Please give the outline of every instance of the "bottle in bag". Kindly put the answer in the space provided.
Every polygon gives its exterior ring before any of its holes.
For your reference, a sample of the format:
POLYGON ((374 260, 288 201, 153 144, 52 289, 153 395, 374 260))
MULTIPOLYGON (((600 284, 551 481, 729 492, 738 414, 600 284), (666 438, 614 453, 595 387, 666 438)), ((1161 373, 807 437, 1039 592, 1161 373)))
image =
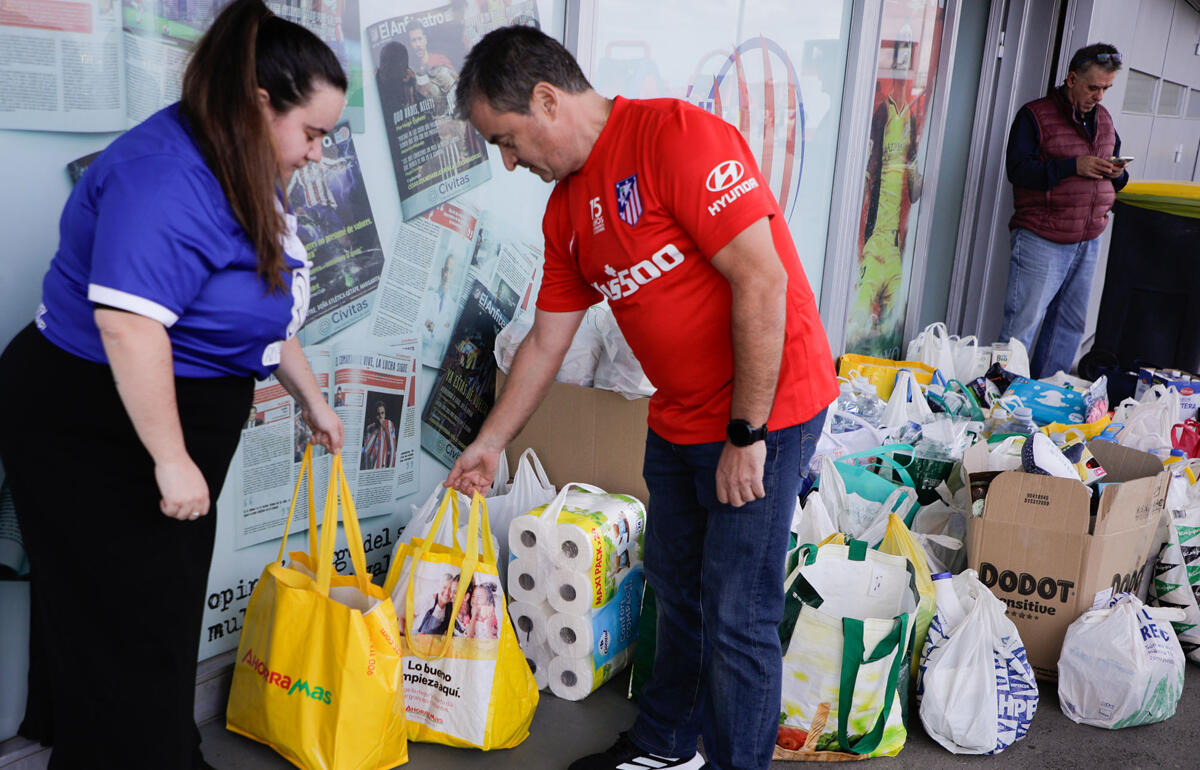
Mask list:
POLYGON ((953 573, 947 572, 942 572, 932 575, 935 598, 935 612, 942 617, 944 625, 943 630, 948 637, 964 618, 966 613, 961 601, 957 594, 951 581, 953 573))
POLYGON ((857 430, 860 426, 857 422, 843 417, 843 415, 849 415, 860 416, 858 400, 850 382, 841 382, 840 387, 840 394, 836 402, 836 407, 833 413, 832 433, 837 434, 857 430))
POLYGON ((1036 432, 1038 428, 1032 417, 1032 410, 1028 407, 1020 406, 1013 409, 1009 418, 996 427, 991 433, 996 434, 1018 434, 1027 436, 1036 432))
POLYGON ((857 397, 859 416, 874 426, 878 426, 886 406, 885 402, 879 398, 876 385, 865 378, 860 378, 855 382, 854 387, 857 397))

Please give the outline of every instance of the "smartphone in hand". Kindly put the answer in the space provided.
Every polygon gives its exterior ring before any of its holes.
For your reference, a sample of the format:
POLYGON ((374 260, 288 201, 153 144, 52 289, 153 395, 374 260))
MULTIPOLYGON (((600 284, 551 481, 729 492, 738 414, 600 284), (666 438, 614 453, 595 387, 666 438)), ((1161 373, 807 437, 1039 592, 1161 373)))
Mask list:
POLYGON ((1134 160, 1135 160, 1135 156, 1112 156, 1110 159, 1110 163, 1123 167, 1134 160))

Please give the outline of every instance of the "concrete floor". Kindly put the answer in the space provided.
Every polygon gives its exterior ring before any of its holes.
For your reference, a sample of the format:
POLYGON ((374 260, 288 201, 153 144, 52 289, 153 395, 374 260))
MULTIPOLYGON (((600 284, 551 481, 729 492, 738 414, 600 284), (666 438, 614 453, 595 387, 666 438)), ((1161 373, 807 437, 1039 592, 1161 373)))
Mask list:
MULTIPOLYGON (((1060 712, 1054 685, 1042 684, 1039 709, 1027 737, 1000 755, 981 757, 951 755, 925 735, 914 712, 908 741, 900 756, 871 761, 871 767, 936 769, 954 767, 1050 769, 1058 770, 1120 768, 1200 768, 1200 668, 1189 663, 1184 694, 1175 717, 1160 724, 1112 731, 1073 724, 1060 712)), ((488 753, 411 743, 409 768, 416 770, 559 770, 579 756, 608 747, 619 731, 627 727, 635 715, 635 705, 624 699, 625 677, 621 677, 583 701, 572 704, 544 692, 527 741, 515 749, 488 753)), ((269 748, 227 731, 220 720, 202 725, 203 749, 207 760, 220 770, 281 770, 292 767, 269 748)), ((797 763, 774 762, 772 769, 797 768, 797 763)))

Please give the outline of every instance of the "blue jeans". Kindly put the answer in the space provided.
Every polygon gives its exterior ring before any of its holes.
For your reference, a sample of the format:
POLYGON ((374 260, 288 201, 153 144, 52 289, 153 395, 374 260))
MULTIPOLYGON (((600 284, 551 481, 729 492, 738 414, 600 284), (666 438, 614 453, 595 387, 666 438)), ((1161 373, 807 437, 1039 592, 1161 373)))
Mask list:
POLYGON ((1098 255, 1099 237, 1074 244, 1060 244, 1045 239, 1026 229, 1018 228, 1010 233, 1011 261, 1000 340, 1016 337, 1031 351, 1031 374, 1034 379, 1050 376, 1059 370, 1070 371, 1083 336, 1092 282, 1098 255), (1040 324, 1041 328, 1035 349, 1031 344, 1040 324))
POLYGON ((645 540, 645 576, 657 596, 657 647, 652 675, 639 700, 640 712, 629 737, 643 750, 664 756, 687 757, 694 753, 701 733, 709 766, 722 770, 768 768, 776 739, 781 705, 781 647, 777 629, 784 605, 784 561, 800 478, 812 456, 824 419, 824 411, 806 423, 768 433, 764 479, 765 497, 738 508, 717 501, 715 473, 724 442, 690 445, 672 444, 650 430, 647 436, 644 473, 650 495, 645 540))

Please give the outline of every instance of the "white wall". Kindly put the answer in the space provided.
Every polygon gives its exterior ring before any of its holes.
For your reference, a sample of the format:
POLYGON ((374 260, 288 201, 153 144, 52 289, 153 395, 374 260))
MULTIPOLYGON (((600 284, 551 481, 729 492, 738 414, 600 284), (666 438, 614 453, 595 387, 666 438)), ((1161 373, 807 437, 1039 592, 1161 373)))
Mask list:
POLYGON ((5 169, 6 184, 0 186, 0 232, 5 233, 0 250, 0 347, 4 346, 22 328, 31 321, 40 297, 41 280, 58 244, 58 219, 71 187, 65 168, 68 162, 106 146, 117 134, 73 134, 27 131, 0 130, 0 168, 5 169))
POLYGON ((1193 179, 1200 140, 1200 120, 1123 110, 1130 69, 1186 86, 1190 89, 1200 88, 1200 55, 1196 54, 1200 39, 1200 14, 1184 0, 1094 0, 1090 14, 1079 14, 1078 23, 1064 43, 1064 62, 1073 50, 1091 42, 1103 41, 1115 44, 1124 55, 1125 63, 1105 101, 1113 115, 1123 144, 1122 153, 1138 157, 1130 172, 1136 179, 1189 180, 1193 179))
MULTIPOLYGON (((1104 102, 1112 114, 1122 142, 1121 153, 1137 157, 1130 168, 1131 180, 1191 180, 1196 169, 1197 152, 1200 147, 1200 120, 1137 112, 1126 112, 1123 108, 1131 69, 1200 90, 1200 55, 1195 54, 1200 41, 1200 14, 1183 0, 1094 0, 1090 3, 1080 2, 1074 25, 1066 31, 1060 61, 1060 80, 1065 74, 1071 54, 1080 47, 1095 42, 1109 42, 1123 53, 1124 64, 1104 102)), ((1103 237, 1099 262, 1090 300, 1085 340, 1089 340, 1095 331, 1107 262, 1111 226, 1103 237)))

